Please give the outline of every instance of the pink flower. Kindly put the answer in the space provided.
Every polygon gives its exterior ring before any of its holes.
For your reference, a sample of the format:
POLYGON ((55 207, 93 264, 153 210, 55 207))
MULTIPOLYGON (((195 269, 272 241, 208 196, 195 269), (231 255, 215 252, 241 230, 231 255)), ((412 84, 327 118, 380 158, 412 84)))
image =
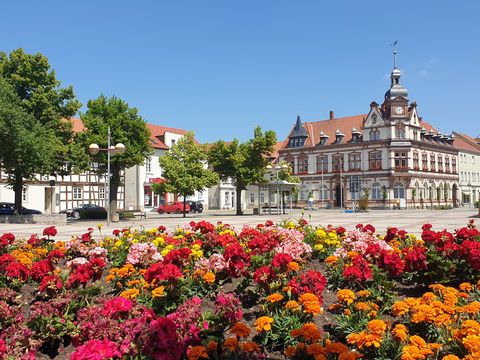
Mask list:
POLYGON ((157 248, 151 243, 136 243, 132 244, 129 250, 129 254, 127 256, 127 263, 134 265, 149 265, 156 262, 160 261, 163 259, 162 255, 158 252, 157 248))
POLYGON ((75 352, 71 356, 71 360, 100 360, 109 359, 117 357, 121 357, 122 354, 118 351, 117 346, 114 342, 106 339, 102 340, 92 339, 83 345, 77 348, 75 352))

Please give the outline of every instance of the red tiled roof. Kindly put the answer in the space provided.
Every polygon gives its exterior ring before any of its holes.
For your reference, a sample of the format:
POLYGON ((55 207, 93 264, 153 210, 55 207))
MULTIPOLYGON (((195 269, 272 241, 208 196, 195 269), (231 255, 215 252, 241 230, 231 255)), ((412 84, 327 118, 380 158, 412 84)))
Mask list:
POLYGON ((305 143, 305 147, 314 146, 320 142, 320 133, 322 130, 324 134, 330 136, 326 144, 330 144, 334 142, 336 138, 336 131, 338 130, 345 135, 341 143, 349 142, 352 138, 352 128, 355 128, 360 131, 362 130, 364 120, 367 116, 367 114, 360 114, 362 115, 351 116, 313 122, 305 122, 304 126, 309 136, 305 143), (313 144, 311 143, 313 138, 313 144))
MULTIPOLYGON (((336 139, 336 134, 337 130, 345 135, 342 141, 343 144, 352 140, 352 129, 354 128, 359 131, 363 131, 363 123, 369 114, 359 114, 361 115, 350 116, 312 122, 304 122, 303 125, 307 131, 308 137, 305 142, 304 148, 314 146, 320 142, 320 133, 323 132, 324 134, 330 136, 326 144, 332 144, 336 139), (313 146, 312 143, 312 138, 313 140, 313 146)), ((421 126, 425 128, 428 133, 431 129, 436 133, 437 131, 434 127, 421 119, 421 126)), ((283 145, 280 149, 286 148, 288 145, 288 138, 282 143, 283 145)))
MULTIPOLYGON (((152 135, 150 137, 153 147, 159 149, 169 149, 167 145, 166 146, 163 140, 162 140, 166 132, 168 132, 181 135, 185 135, 187 132, 187 130, 169 127, 147 123, 147 127, 152 135)), ((81 132, 85 130, 85 127, 81 119, 72 117, 67 120, 72 124, 72 128, 74 132, 81 132)))
POLYGON ((480 146, 475 138, 474 138, 462 133, 454 132, 455 136, 454 147, 461 151, 462 150, 467 152, 480 154, 480 146))

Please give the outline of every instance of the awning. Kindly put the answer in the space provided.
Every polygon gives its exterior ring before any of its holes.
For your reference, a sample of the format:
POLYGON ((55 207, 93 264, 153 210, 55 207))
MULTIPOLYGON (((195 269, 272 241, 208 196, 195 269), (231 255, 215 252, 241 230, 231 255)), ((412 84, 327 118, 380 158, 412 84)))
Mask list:
POLYGON ((158 178, 147 178, 147 182, 146 180, 145 184, 157 184, 166 182, 166 179, 157 177, 158 178))

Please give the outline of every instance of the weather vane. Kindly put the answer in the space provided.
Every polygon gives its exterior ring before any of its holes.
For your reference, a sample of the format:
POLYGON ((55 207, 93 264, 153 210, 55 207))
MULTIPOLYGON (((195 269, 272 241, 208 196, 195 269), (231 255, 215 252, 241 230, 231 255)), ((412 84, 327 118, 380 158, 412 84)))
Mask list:
POLYGON ((398 40, 394 41, 391 45, 392 47, 393 45, 394 51, 393 50, 394 69, 398 68, 396 66, 396 56, 397 52, 396 47, 398 43, 398 40))

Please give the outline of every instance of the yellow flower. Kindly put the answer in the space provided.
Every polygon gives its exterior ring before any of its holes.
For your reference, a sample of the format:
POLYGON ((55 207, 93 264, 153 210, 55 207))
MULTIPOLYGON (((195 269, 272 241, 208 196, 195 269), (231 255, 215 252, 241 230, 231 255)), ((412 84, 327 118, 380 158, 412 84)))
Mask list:
POLYGON ((256 325, 256 329, 259 333, 263 331, 270 331, 271 329, 271 324, 273 323, 274 319, 270 317, 266 316, 261 316, 263 317, 258 318, 255 323, 256 325))
POLYGON ((352 290, 348 289, 342 289, 337 292, 337 297, 339 302, 341 303, 345 303, 348 305, 352 304, 356 298, 355 294, 352 290))
POLYGON ((299 309, 300 306, 298 302, 294 300, 290 300, 285 304, 285 308, 287 309, 294 310, 294 311, 299 309))
POLYGON ((164 238, 160 237, 158 237, 153 240, 153 244, 157 247, 162 246, 166 243, 165 242, 164 238))
POLYGON ((127 299, 133 299, 137 297, 139 295, 140 291, 137 289, 128 289, 124 291, 118 295, 127 299))
POLYGON ((152 290, 152 296, 155 298, 161 297, 165 296, 165 291, 164 293, 165 288, 164 286, 160 286, 152 290))
POLYGON ((101 230, 101 228, 104 226, 102 225, 104 224, 101 223, 97 224, 98 229, 101 230))

